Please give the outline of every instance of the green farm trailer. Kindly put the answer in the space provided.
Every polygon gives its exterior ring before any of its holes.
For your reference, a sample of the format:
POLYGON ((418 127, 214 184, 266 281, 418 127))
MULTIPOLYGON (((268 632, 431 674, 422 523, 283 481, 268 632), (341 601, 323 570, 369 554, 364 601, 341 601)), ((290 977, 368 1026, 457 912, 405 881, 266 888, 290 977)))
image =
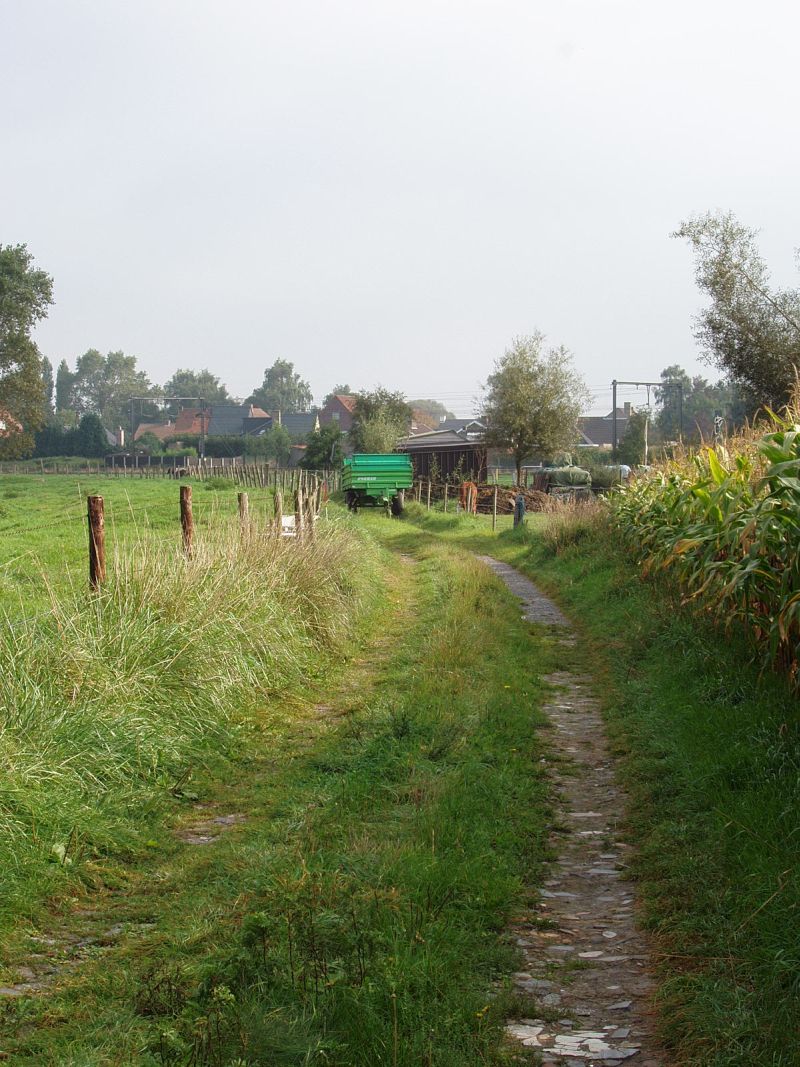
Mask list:
POLYGON ((355 511, 360 507, 384 507, 394 515, 398 515, 403 511, 405 490, 411 488, 413 483, 413 470, 410 457, 406 454, 393 453, 389 454, 356 454, 343 460, 342 485, 348 509, 355 511))

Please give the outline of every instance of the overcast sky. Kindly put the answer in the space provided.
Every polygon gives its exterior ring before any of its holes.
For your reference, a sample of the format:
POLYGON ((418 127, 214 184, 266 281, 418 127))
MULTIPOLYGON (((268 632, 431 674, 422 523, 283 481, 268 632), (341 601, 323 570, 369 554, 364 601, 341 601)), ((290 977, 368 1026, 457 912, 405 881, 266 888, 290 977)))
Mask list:
POLYGON ((727 208, 761 232, 761 246, 778 284, 798 284, 793 252, 800 239, 797 43, 800 38, 800 7, 787 2, 594 0, 351 0, 213 3, 195 0, 0 0, 3 103, 0 112, 0 244, 26 242, 38 264, 54 275, 56 304, 37 336, 54 365, 92 347, 134 354, 154 381, 164 382, 177 367, 212 368, 236 394, 247 395, 276 357, 292 360, 320 398, 338 381, 365 389, 379 383, 415 396, 436 396, 464 414, 510 338, 539 329, 572 350, 600 409, 610 406, 610 379, 654 379, 670 362, 701 370, 691 320, 701 306, 688 248, 668 235, 690 213, 727 208))

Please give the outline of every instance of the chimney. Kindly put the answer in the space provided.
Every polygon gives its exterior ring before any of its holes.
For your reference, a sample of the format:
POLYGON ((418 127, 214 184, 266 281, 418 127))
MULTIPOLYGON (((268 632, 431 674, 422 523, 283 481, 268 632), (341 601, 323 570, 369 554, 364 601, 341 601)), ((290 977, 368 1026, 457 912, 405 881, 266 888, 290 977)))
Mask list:
POLYGON ((624 404, 624 418, 630 418, 631 412, 631 403, 627 401, 624 404))

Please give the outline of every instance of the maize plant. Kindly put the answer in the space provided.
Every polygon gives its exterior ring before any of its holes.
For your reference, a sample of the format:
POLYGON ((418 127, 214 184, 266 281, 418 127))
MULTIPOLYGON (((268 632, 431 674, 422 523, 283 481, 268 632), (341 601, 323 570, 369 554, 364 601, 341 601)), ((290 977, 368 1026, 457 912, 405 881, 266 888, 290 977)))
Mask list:
POLYGON ((690 462, 673 466, 629 485, 615 497, 614 519, 627 543, 648 573, 660 568, 672 574, 687 601, 695 602, 726 628, 739 627, 745 632, 763 662, 788 670, 799 685, 798 664, 800 660, 800 423, 771 414, 771 431, 742 440, 732 458, 726 448, 706 448, 690 462))

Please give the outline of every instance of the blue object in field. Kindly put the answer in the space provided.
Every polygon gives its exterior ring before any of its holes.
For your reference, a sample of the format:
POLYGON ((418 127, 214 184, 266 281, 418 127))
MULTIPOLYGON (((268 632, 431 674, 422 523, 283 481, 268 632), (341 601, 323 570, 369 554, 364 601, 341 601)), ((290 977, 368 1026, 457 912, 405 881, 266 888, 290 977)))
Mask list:
POLYGON ((514 511, 514 528, 524 522, 525 514, 525 499, 523 493, 519 492, 516 497, 514 511))

